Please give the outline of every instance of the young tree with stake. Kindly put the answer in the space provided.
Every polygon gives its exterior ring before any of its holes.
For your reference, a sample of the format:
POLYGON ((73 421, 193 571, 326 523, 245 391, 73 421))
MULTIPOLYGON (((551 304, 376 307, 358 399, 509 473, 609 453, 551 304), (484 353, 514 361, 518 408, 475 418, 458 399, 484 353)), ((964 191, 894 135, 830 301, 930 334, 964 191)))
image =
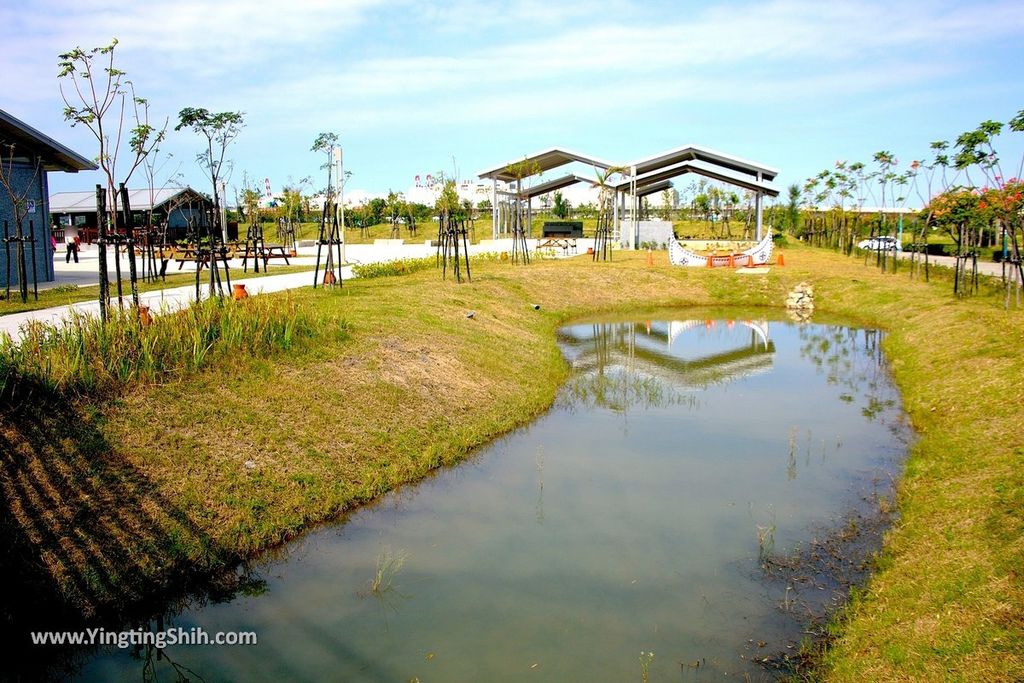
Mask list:
MULTIPOLYGON (((121 301, 121 281, 117 242, 119 233, 118 202, 118 186, 126 186, 134 173, 165 137, 166 125, 160 130, 149 124, 147 101, 137 96, 132 81, 125 79, 126 73, 114 66, 114 53, 118 42, 116 38, 108 45, 94 48, 88 51, 78 47, 60 55, 58 63, 61 96, 65 104, 64 117, 72 126, 83 125, 93 134, 99 146, 97 160, 105 179, 107 195, 110 199, 109 214, 114 237, 118 295, 121 301), (126 135, 130 156, 129 168, 122 178, 118 176, 117 166, 126 135)), ((101 319, 105 320, 109 291, 106 257, 106 245, 108 234, 105 217, 98 224, 99 239, 100 299, 101 319)), ((133 304, 139 306, 131 217, 127 215, 126 236, 133 304)))

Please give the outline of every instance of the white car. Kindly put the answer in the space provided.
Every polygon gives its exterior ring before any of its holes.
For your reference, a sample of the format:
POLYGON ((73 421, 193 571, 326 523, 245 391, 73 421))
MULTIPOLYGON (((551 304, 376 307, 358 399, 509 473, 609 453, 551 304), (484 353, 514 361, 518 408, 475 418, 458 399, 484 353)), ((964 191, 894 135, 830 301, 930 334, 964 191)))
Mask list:
POLYGON ((900 243, 895 237, 887 236, 879 236, 858 242, 857 247, 861 249, 873 251, 893 251, 891 250, 901 251, 902 247, 900 243))

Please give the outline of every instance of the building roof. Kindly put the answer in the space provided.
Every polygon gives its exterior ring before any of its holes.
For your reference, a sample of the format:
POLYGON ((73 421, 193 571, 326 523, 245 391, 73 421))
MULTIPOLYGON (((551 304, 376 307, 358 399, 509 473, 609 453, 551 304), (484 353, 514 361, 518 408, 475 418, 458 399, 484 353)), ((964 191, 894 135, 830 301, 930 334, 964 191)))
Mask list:
MULTIPOLYGON (((757 180, 752 176, 723 167, 717 164, 698 160, 687 160, 639 175, 636 179, 638 190, 654 183, 673 178, 688 173, 693 173, 740 187, 749 190, 762 192, 768 196, 775 197, 779 195, 779 190, 769 182, 757 180)), ((618 191, 628 191, 632 179, 628 176, 609 184, 618 191)))
MULTIPOLYGON (((196 200, 209 201, 205 196, 188 187, 166 187, 153 189, 152 202, 149 188, 129 190, 129 203, 133 211, 147 211, 153 209, 158 209, 163 205, 185 193, 191 193, 196 200)), ((51 194, 49 198, 50 213, 87 213, 96 211, 96 191, 77 191, 75 192, 59 192, 51 194)))
POLYGON ((523 189, 520 194, 524 199, 528 199, 571 186, 578 183, 585 183, 594 184, 594 180, 577 174, 570 174, 562 177, 523 189))
POLYGON ((525 162, 536 164, 534 173, 528 175, 533 175, 547 171, 572 162, 580 162, 604 169, 614 167, 613 163, 594 157, 584 155, 562 148, 553 147, 543 151, 479 172, 477 177, 494 179, 506 182, 512 182, 516 180, 515 175, 509 172, 509 168, 525 162))
MULTIPOLYGON (((509 170, 514 164, 527 163, 534 165, 527 177, 573 162, 583 162, 604 170, 615 168, 624 176, 635 172, 637 195, 649 194, 666 188, 647 191, 649 185, 687 173, 694 173, 751 190, 762 192, 775 198, 780 192, 771 183, 779 173, 777 169, 702 146, 689 144, 635 160, 626 164, 618 164, 587 156, 561 148, 551 148, 516 161, 480 172, 479 177, 511 182, 517 179, 509 170)), ((595 182, 577 175, 568 175, 521 191, 525 197, 532 197, 580 182, 595 182)), ((609 184, 619 190, 628 189, 631 178, 627 178, 609 184)))
POLYGON ((650 183, 642 186, 638 186, 636 195, 639 197, 643 197, 658 193, 671 188, 672 184, 671 180, 666 179, 659 181, 650 183))
POLYGON ((640 175, 686 161, 701 161, 739 173, 752 176, 755 180, 760 172, 762 179, 768 181, 774 180, 779 170, 751 161, 702 146, 690 144, 645 157, 624 165, 627 170, 636 166, 636 173, 640 175))
POLYGON ((97 169, 97 165, 4 111, 0 109, 0 141, 16 144, 16 157, 26 153, 31 153, 39 156, 42 162, 42 168, 46 171, 55 171, 74 172, 97 169))

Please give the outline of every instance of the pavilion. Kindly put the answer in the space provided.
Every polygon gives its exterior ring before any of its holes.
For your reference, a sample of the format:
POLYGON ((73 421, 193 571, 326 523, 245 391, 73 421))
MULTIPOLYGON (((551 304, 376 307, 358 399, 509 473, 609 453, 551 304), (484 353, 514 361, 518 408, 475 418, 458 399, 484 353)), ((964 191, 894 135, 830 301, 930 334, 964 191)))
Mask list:
POLYGON ((553 148, 479 172, 478 177, 492 180, 492 221, 495 239, 508 222, 508 212, 501 208, 508 200, 526 200, 528 222, 532 216, 532 198, 579 183, 597 184, 597 179, 573 173, 524 188, 523 180, 568 164, 579 163, 592 166, 596 172, 615 171, 621 177, 606 184, 614 193, 614 236, 627 247, 637 248, 639 232, 638 222, 639 202, 642 197, 669 189, 673 178, 692 173, 754 192, 756 217, 756 239, 761 240, 763 228, 763 196, 776 197, 780 191, 772 184, 779 170, 755 162, 697 145, 685 145, 626 163, 616 163, 561 148, 553 148), (623 220, 629 216, 628 230, 623 233, 623 220))

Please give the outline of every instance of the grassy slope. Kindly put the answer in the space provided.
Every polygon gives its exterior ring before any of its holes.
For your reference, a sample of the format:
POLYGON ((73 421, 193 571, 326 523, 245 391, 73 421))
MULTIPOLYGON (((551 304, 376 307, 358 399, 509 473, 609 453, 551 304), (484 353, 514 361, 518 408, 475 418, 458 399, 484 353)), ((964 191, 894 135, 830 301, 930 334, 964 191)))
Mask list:
POLYGON ((1024 339, 1024 314, 1004 311, 989 298, 954 302, 945 286, 913 282, 829 253, 797 248, 787 252, 787 266, 762 277, 667 266, 663 252, 654 268, 645 267, 643 254, 609 263, 539 261, 527 268, 492 262, 475 267, 473 284, 458 286, 428 271, 404 277, 348 282, 342 291, 296 293, 302 303, 341 312, 351 327, 348 340, 308 344, 287 358, 246 358, 181 382, 135 389, 108 406, 85 403, 30 425, 4 416, 0 435, 21 458, 5 458, 1 480, 5 501, 45 567, 74 601, 96 607, 145 592, 182 567, 202 570, 281 541, 308 525, 465 456, 471 448, 530 419, 549 404, 567 371, 554 343, 553 330, 570 315, 625 306, 720 305, 779 305, 796 281, 814 282, 819 308, 889 329, 886 346, 909 413, 922 438, 915 444, 900 491, 901 519, 889 535, 879 571, 840 627, 840 637, 823 665, 834 680, 1013 680, 1024 675, 1024 595, 1020 579, 1024 541, 1021 425, 1024 421, 1020 344, 1024 339))

